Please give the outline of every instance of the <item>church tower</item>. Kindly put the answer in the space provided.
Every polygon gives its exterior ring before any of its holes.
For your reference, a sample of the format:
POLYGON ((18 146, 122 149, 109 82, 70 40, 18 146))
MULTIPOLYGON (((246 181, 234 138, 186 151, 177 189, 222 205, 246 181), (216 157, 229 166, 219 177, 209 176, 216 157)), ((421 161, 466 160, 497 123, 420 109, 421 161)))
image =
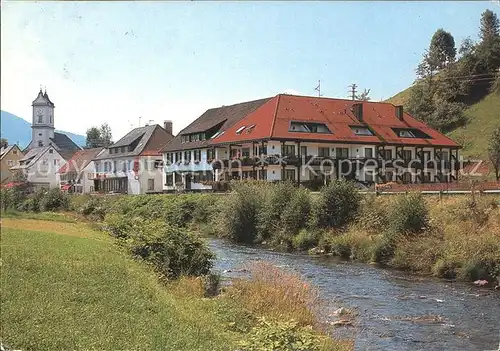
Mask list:
POLYGON ((50 101, 46 89, 43 94, 41 87, 38 95, 32 104, 33 109, 32 122, 32 139, 29 148, 34 148, 47 146, 51 143, 51 139, 54 139, 54 111, 55 105, 50 101))

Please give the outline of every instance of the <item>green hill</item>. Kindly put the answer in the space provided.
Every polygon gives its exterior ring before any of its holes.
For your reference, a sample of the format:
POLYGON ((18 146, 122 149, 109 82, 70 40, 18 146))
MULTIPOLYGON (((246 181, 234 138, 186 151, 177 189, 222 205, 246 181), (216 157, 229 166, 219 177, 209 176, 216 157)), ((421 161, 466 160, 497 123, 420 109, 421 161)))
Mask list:
MULTIPOLYGON (((477 103, 470 106, 466 109, 465 113, 468 118, 467 124, 463 127, 458 128, 446 134, 463 146, 462 155, 467 158, 476 158, 487 159, 487 149, 489 138, 493 129, 500 126, 500 93, 491 93, 477 103)), ((405 105, 409 98, 411 86, 390 98, 386 101, 396 105, 405 105)))

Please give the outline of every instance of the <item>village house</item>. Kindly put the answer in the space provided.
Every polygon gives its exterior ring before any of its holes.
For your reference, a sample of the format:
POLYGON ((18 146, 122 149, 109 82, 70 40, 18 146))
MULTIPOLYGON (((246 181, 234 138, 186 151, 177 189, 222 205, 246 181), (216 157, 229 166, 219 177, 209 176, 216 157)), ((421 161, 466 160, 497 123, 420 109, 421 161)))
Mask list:
POLYGON ((23 158, 24 154, 18 146, 17 144, 13 144, 0 149, 0 184, 6 184, 13 181, 14 171, 10 169, 19 165, 19 161, 23 158))
POLYGON ((168 144, 163 149, 165 168, 164 191, 180 189, 210 189, 215 181, 250 178, 270 181, 289 180, 304 184, 342 178, 351 179, 365 185, 390 182, 415 183, 451 182, 456 180, 459 169, 459 145, 442 134, 414 118, 398 106, 387 103, 289 95, 281 94, 274 97, 210 109, 185 128, 168 144))
POLYGON ((111 192, 116 193, 141 194, 161 192, 163 188, 162 176, 163 159, 159 149, 173 138, 172 131, 172 122, 166 121, 164 125, 165 129, 156 124, 143 126, 132 130, 122 138, 94 158, 95 173, 93 178, 95 191, 107 193, 111 192))
POLYGON ((85 149, 76 152, 71 159, 66 162, 57 172, 58 179, 61 190, 77 193, 87 193, 94 192, 94 188, 95 166, 92 160, 105 150, 103 148, 94 148, 90 149, 85 149))
POLYGON ((40 89, 37 97, 32 104, 32 139, 29 145, 24 151, 24 157, 19 160, 19 165, 15 166, 12 170, 19 170, 23 172, 28 182, 32 183, 35 188, 40 187, 49 188, 58 187, 59 185, 56 175, 56 171, 68 160, 72 157, 75 152, 81 150, 81 147, 76 144, 66 135, 62 133, 55 132, 54 121, 54 113, 55 105, 49 98, 48 94, 40 89))

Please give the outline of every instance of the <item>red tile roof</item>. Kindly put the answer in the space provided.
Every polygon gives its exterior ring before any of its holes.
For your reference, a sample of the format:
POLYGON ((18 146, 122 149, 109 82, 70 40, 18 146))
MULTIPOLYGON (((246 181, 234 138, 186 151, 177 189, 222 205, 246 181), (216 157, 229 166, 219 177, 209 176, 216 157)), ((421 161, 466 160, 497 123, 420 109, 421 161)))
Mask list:
POLYGON ((93 159, 99 154, 99 152, 103 150, 102 148, 95 148, 91 149, 85 149, 78 151, 73 155, 71 159, 66 162, 58 171, 58 173, 79 172, 83 170, 90 162, 93 159))
POLYGON ((403 120, 399 120, 396 115, 396 107, 390 103, 358 101, 339 99, 311 97, 280 94, 271 99, 227 129, 225 133, 210 141, 210 144, 215 144, 265 139, 276 139, 322 141, 353 143, 374 143, 453 147, 460 147, 457 143, 412 117, 408 113, 404 113, 403 120), (290 121, 325 123, 330 130, 332 134, 297 132, 289 132, 290 121), (401 138, 391 128, 415 128, 425 133, 431 138, 401 138), (372 136, 356 135, 350 126, 368 126, 376 134, 372 136), (363 120, 359 121, 351 110, 354 103, 361 103, 363 107, 363 120), (244 126, 248 127, 255 125, 249 134, 245 129, 239 135, 235 132, 244 126))

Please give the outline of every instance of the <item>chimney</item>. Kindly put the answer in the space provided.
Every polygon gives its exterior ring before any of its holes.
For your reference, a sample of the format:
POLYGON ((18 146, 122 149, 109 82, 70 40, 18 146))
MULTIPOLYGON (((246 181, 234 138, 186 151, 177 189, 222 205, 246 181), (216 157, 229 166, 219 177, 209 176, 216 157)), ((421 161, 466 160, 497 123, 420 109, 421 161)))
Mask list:
POLYGON ((354 115, 358 120, 362 122, 363 120, 363 104, 361 103, 354 103, 352 106, 351 110, 354 115))
POLYGON ((404 112, 404 110, 402 105, 399 105, 395 106, 396 117, 400 120, 402 121, 404 118, 403 110, 404 112))
POLYGON ((164 129, 169 133, 173 135, 173 122, 170 120, 165 120, 164 123, 164 129))

